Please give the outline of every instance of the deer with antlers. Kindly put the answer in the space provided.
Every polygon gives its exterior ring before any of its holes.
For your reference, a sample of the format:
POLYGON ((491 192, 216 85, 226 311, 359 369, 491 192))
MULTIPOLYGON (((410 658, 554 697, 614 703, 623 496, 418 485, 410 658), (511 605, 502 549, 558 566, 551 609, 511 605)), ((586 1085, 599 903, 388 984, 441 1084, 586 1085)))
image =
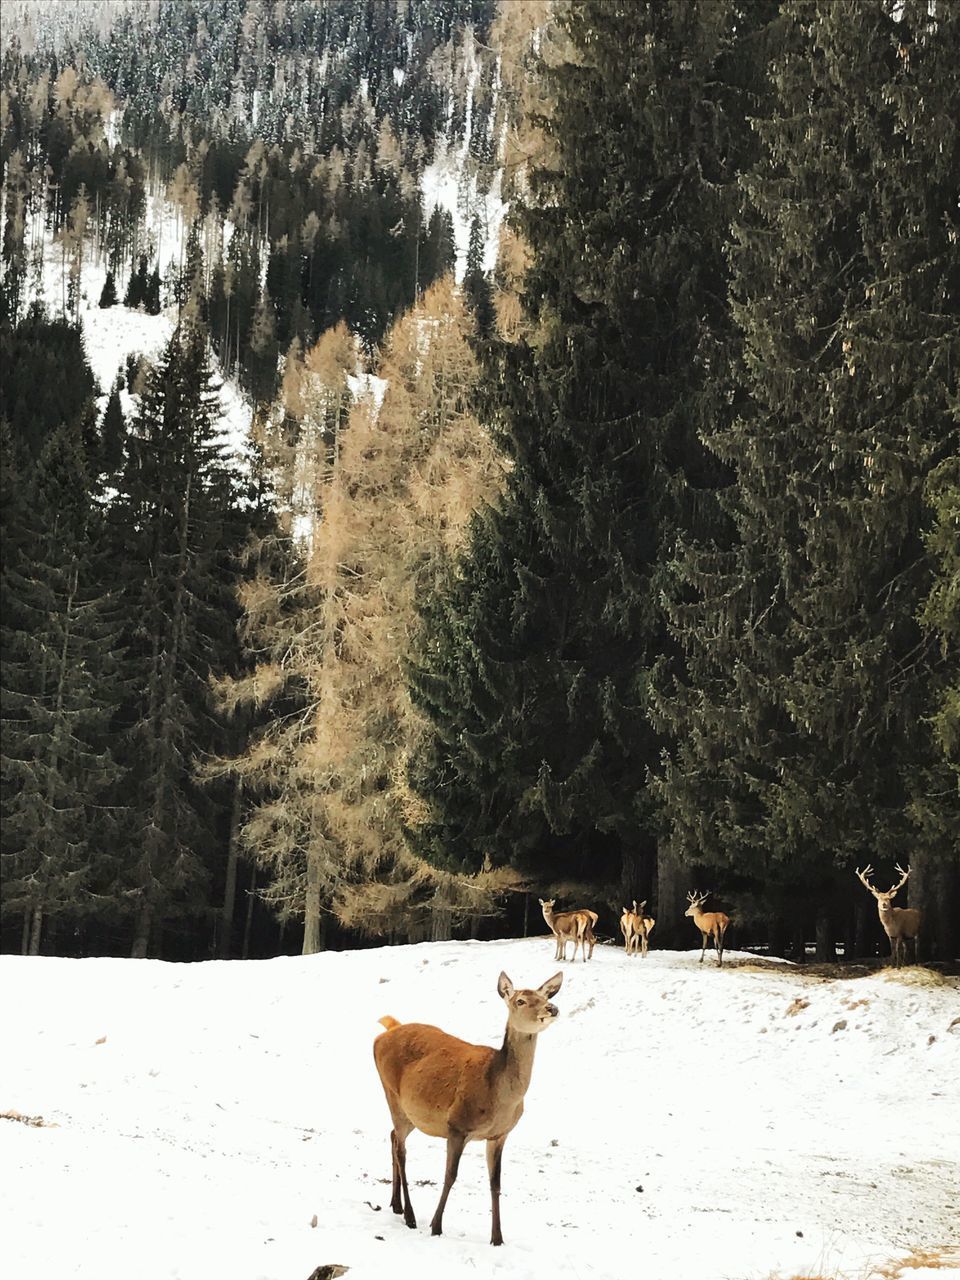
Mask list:
POLYGON ((582 960, 587 961, 587 943, 589 946, 592 959, 594 941, 593 928, 599 918, 596 912, 584 909, 560 913, 554 913, 555 900, 547 900, 539 899, 545 921, 555 937, 556 944, 555 959, 566 961, 566 946, 568 942, 573 941, 573 957, 575 961, 578 947, 582 948, 582 960))
POLYGON ((877 901, 879 917, 883 928, 891 943, 891 962, 896 967, 901 967, 904 962, 907 940, 912 940, 914 945, 914 963, 917 963, 921 918, 921 911, 917 908, 899 908, 892 905, 893 899, 906 882, 910 874, 910 866, 905 871, 897 864, 895 870, 901 877, 900 882, 886 892, 877 890, 869 881, 867 877, 873 874, 872 864, 856 872, 857 877, 877 901))
POLYGON ((643 900, 638 907, 636 900, 632 901, 632 910, 624 906, 620 922, 621 931, 624 937, 626 951, 628 955, 635 955, 639 952, 644 958, 647 954, 649 935, 655 924, 654 918, 643 913, 647 900, 643 900))
POLYGON ((519 1121, 530 1082, 537 1039, 559 1014, 551 999, 562 985, 563 973, 558 973, 536 989, 515 989, 507 974, 500 972, 497 989, 507 1008, 506 1032, 501 1050, 469 1044, 427 1024, 403 1024, 389 1016, 379 1020, 386 1030, 374 1041, 374 1056, 392 1118, 392 1208, 411 1229, 417 1226, 410 1200, 405 1165, 405 1141, 413 1129, 447 1140, 446 1172, 441 1197, 431 1223, 432 1235, 442 1235, 442 1216, 466 1142, 485 1139, 492 1203, 492 1245, 503 1244, 499 1205, 502 1154, 506 1138, 519 1121))
POLYGON ((702 947, 700 960, 702 964, 708 939, 712 938, 717 954, 717 965, 722 967, 722 959, 725 933, 730 924, 730 918, 724 912, 713 912, 705 913, 700 910, 709 896, 709 893, 700 895, 696 891, 687 894, 689 904, 684 917, 691 917, 702 936, 702 947))

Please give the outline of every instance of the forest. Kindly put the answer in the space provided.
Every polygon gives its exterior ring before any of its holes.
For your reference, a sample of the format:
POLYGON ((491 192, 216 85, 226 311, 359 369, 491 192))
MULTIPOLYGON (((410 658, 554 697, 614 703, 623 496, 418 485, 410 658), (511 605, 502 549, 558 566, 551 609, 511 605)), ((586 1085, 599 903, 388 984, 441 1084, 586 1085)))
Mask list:
POLYGON ((7 0, 0 22, 0 450, 2 454, 0 947, 26 955, 245 958, 426 940, 525 936, 543 929, 538 897, 597 911, 599 938, 614 936, 623 905, 642 900, 657 923, 652 946, 694 946, 686 900, 695 889, 733 918, 729 943, 801 961, 887 956, 889 945, 858 870, 882 889, 911 873, 896 902, 922 910, 921 958, 942 964, 960 953, 960 3, 918 0, 7 0))

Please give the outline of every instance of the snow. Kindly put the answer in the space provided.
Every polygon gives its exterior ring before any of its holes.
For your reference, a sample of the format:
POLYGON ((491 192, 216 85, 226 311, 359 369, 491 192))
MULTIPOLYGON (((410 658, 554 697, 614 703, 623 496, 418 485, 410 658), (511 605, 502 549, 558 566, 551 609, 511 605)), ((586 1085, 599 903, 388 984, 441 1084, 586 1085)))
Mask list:
MULTIPOLYGON (((157 316, 121 304, 101 310, 99 300, 107 273, 106 257, 97 260, 93 247, 88 241, 82 266, 80 314, 86 356, 102 392, 97 404, 102 414, 116 375, 133 352, 155 362, 172 335, 177 321, 176 305, 167 306, 157 316)), ((254 411, 234 382, 224 378, 212 350, 211 359, 216 383, 222 383, 219 394, 221 415, 218 434, 228 462, 239 474, 249 474, 250 428, 254 411)), ((148 198, 147 239, 157 250, 162 275, 179 267, 184 246, 184 227, 174 205, 157 192, 148 198)), ((42 299, 50 316, 63 314, 65 287, 62 251, 49 232, 45 232, 42 299)), ((122 406, 128 421, 135 410, 133 398, 126 388, 121 394, 122 406)), ((123 297, 130 269, 116 283, 118 296, 123 297)), ((158 256, 147 253, 152 267, 158 256)), ((232 231, 232 224, 227 223, 227 237, 232 231)))
MULTIPOLYGON (((261 961, 179 965, 150 961, 0 957, 6 1011, 0 1109, 43 1118, 43 1127, 0 1121, 5 1187, 0 1216, 7 1275, 23 1280, 71 1277, 87 1280, 304 1280, 322 1263, 350 1266, 349 1278, 551 1280, 557 1272, 587 1280, 623 1280, 639 1271, 658 1280, 762 1280, 810 1275, 866 1280, 878 1265, 955 1243, 960 1184, 960 982, 912 969, 832 981, 728 951, 723 969, 697 963, 700 949, 628 959, 620 948, 599 945, 590 964, 565 963, 559 1018, 540 1041, 525 1113, 506 1145, 503 1170, 503 1249, 490 1248, 485 1156, 479 1143, 467 1147, 438 1240, 428 1233, 444 1169, 443 1143, 414 1133, 408 1142, 408 1171, 419 1228, 410 1232, 390 1211, 389 1117, 371 1055, 379 1016, 430 1022, 475 1043, 500 1044, 505 1016, 495 988, 501 968, 519 985, 538 985, 557 970, 551 938, 484 943, 435 943, 261 961)), ((924 1266, 903 1273, 916 1279, 936 1273, 924 1266)))

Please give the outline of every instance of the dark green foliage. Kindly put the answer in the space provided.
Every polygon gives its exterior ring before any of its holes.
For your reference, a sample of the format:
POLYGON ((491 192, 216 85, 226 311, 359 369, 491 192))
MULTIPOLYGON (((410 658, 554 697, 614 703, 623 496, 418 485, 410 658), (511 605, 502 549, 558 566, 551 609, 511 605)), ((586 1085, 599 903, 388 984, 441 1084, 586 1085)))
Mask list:
MULTIPOLYGON (((708 532, 716 522, 708 494, 724 473, 699 445, 696 429, 709 419, 722 395, 707 376, 707 363, 728 338, 724 247, 737 170, 750 138, 742 65, 770 6, 670 4, 584 3, 562 12, 577 57, 552 73, 556 105, 547 124, 559 152, 559 169, 533 174, 535 200, 519 219, 536 258, 526 283, 526 301, 537 326, 535 345, 503 351, 491 377, 490 405, 513 463, 503 503, 478 523, 465 561, 443 598, 425 609, 425 634, 413 680, 416 697, 436 728, 431 749, 412 765, 412 782, 434 813, 434 822, 417 835, 419 847, 435 860, 477 868, 485 860, 524 866, 548 882, 570 877, 615 882, 645 897, 653 871, 656 826, 644 783, 663 745, 648 716, 650 673, 659 662, 678 660, 659 605, 666 564, 679 529, 690 523, 708 532)), ((474 234, 472 273, 479 274, 480 228, 474 234)))
POLYGON ((737 475, 723 502, 737 535, 727 553, 687 544, 673 616, 692 677, 663 697, 662 709, 678 740, 661 788, 673 844, 748 881, 773 906, 814 904, 862 894, 851 873, 855 864, 913 863, 912 898, 932 912, 950 891, 941 869, 957 856, 958 796, 937 756, 928 720, 932 695, 955 662, 918 625, 918 613, 932 588, 932 560, 924 553, 925 487, 934 467, 960 451, 952 384, 960 334, 960 304, 956 176, 960 155, 953 119, 960 89, 960 10, 909 0, 894 13, 879 5, 786 3, 772 75, 775 109, 759 129, 764 151, 744 181, 747 203, 735 227, 732 251, 734 313, 743 334, 746 391, 740 414, 708 430, 709 446, 737 475))
POLYGON ((109 308, 117 304, 118 300, 113 270, 108 270, 98 304, 101 309, 109 308))
POLYGON ((198 915, 204 909, 209 871, 208 850, 215 845, 216 799, 196 786, 191 773, 200 755, 219 748, 222 730, 213 711, 208 679, 211 670, 227 670, 237 659, 233 589, 237 576, 235 557, 248 527, 237 508, 239 493, 223 465, 216 439, 216 397, 211 383, 204 331, 192 325, 179 327, 147 380, 130 433, 120 493, 108 512, 112 536, 121 555, 129 692, 115 721, 132 768, 125 790, 131 817, 125 837, 134 853, 124 869, 124 889, 135 915, 134 954, 145 955, 162 919, 198 915))
POLYGON ((116 473, 122 465, 126 438, 126 423, 120 399, 121 381, 119 375, 111 390, 100 427, 100 457, 102 470, 110 475, 116 473))
POLYGON ((475 216, 472 220, 464 281, 464 290, 475 316, 477 335, 481 341, 488 339, 492 334, 496 316, 493 303, 493 290, 489 275, 485 273, 483 263, 485 242, 482 225, 479 217, 475 216))
POLYGON ((136 271, 132 272, 124 298, 124 306, 135 308, 145 303, 148 289, 147 262, 146 257, 140 257, 136 271))
POLYGON ((32 955, 39 951, 45 921, 88 916, 94 908, 95 894, 110 885, 109 850, 115 849, 110 795, 122 772, 112 753, 109 724, 118 694, 118 618, 115 606, 101 586, 103 567, 98 561, 98 516, 91 504, 85 447, 78 420, 57 430, 48 439, 30 476, 30 487, 14 516, 16 527, 3 567, 2 694, 3 743, 2 760, 2 910, 25 918, 24 940, 32 955))

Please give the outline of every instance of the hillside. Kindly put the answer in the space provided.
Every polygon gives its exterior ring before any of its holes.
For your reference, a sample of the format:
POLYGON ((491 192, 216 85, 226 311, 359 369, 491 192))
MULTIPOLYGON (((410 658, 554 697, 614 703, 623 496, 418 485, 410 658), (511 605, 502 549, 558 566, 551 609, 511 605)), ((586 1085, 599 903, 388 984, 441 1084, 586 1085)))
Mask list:
POLYGON ((547 938, 518 941, 427 944, 258 962, 197 964, 3 957, 0 966, 8 1003, 0 1110, 43 1119, 43 1125, 0 1124, 5 1181, 1 1223, 7 1274, 20 1280, 73 1277, 77 1280, 305 1280, 320 1263, 347 1264, 350 1280, 413 1275, 428 1280, 485 1275, 520 1280, 563 1274, 591 1280, 620 1280, 635 1274, 679 1280, 764 1280, 768 1277, 934 1276, 932 1268, 878 1270, 954 1241, 960 1182, 960 983, 919 970, 832 981, 730 952, 723 971, 697 963, 697 952, 652 952, 644 962, 602 945, 589 965, 565 964, 559 1019, 539 1047, 525 1115, 507 1144, 504 1161, 504 1249, 491 1251, 485 1163, 479 1146, 468 1146, 439 1241, 427 1233, 443 1170, 442 1143, 414 1134, 407 1165, 420 1228, 411 1233, 389 1211, 388 1115, 370 1054, 380 1015, 434 1022, 471 1041, 498 1044, 504 1023, 495 983, 502 968, 519 984, 539 984, 557 969, 547 938))

